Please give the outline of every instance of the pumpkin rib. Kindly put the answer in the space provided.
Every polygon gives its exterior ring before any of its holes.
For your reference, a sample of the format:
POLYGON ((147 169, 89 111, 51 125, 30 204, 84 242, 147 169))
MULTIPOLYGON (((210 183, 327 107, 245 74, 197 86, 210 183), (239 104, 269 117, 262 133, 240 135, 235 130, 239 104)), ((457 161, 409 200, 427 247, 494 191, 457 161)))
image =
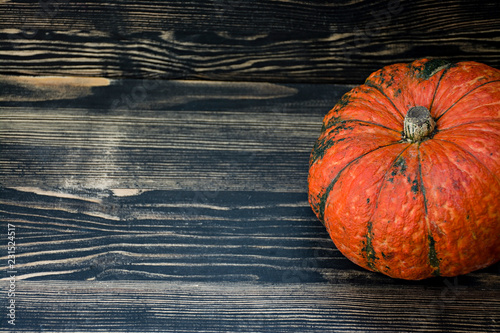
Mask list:
POLYGON ((383 148, 395 145, 401 142, 395 142, 390 144, 378 147, 363 154, 357 157, 351 161, 346 164, 335 176, 330 183, 326 188, 319 201, 318 210, 319 215, 318 217, 324 224, 324 216, 325 206, 328 199, 328 196, 340 177, 342 173, 354 163, 364 157, 371 153, 383 148))
POLYGON ((458 99, 447 109, 439 116, 434 120, 437 122, 451 109, 461 100, 468 95, 473 92, 477 89, 486 85, 493 83, 500 82, 500 80, 492 80, 479 85, 470 90, 465 94, 458 99))
POLYGON ((394 108, 402 118, 403 119, 404 119, 404 115, 396 106, 392 99, 388 97, 386 93, 384 92, 382 88, 374 84, 369 81, 366 81, 365 84, 366 85, 375 89, 378 91, 391 103, 394 108))
POLYGON ((469 155, 481 165, 486 170, 492 175, 494 179, 496 179, 499 184, 500 184, 500 178, 496 176, 494 172, 487 167, 482 161, 481 159, 477 158, 474 154, 463 147, 454 142, 448 140, 436 138, 433 140, 438 141, 446 142, 452 144, 460 149, 469 155))
POLYGON ((428 202, 426 196, 426 191, 423 180, 422 171, 421 154, 420 149, 420 145, 418 145, 418 149, 417 150, 418 154, 417 156, 418 160, 419 180, 420 184, 419 184, 423 196, 424 208, 426 216, 427 216, 428 210, 428 202))
POLYGON ((456 129, 462 126, 467 126, 473 124, 479 124, 484 123, 488 124, 493 122, 497 122, 500 123, 500 119, 489 119, 485 120, 481 120, 473 121, 445 128, 437 130, 439 131, 437 132, 442 132, 450 130, 456 129))
POLYGON ((440 261, 437 253, 435 247, 435 241, 432 235, 428 211, 428 199, 426 194, 426 190, 423 179, 422 166, 421 153, 419 144, 417 149, 418 155, 417 154, 418 162, 419 184, 422 195, 424 207, 424 219, 426 222, 425 224, 426 228, 428 252, 429 266, 433 268, 433 276, 439 276, 440 266, 439 268, 440 261))
MULTIPOLYGON (((379 135, 390 133, 395 133, 400 135, 400 131, 398 131, 377 123, 359 120, 340 120, 331 124, 321 130, 320 136, 313 148, 310 156, 309 167, 311 167, 320 161, 323 160, 325 151, 337 143, 341 141, 349 140, 352 134, 350 130, 356 129, 356 127, 367 127, 377 131, 379 135), (387 130, 391 130, 391 132, 387 132, 387 130)), ((398 141, 392 134, 388 134, 386 135, 391 138, 386 141, 392 140, 398 141)), ((369 139, 373 141, 373 138, 369 139)))
POLYGON ((400 138, 400 133, 386 130, 378 126, 373 126, 362 123, 349 123, 348 127, 343 125, 338 132, 334 126, 329 132, 324 131, 317 140, 311 152, 308 181, 309 187, 309 200, 314 212, 322 219, 319 213, 320 209, 320 203, 322 196, 329 185, 335 177, 346 165, 362 155, 368 153, 381 147, 397 143, 400 138), (332 157, 326 152, 331 150, 341 152, 344 158, 339 161, 332 160, 332 157), (331 164, 333 169, 327 174, 321 173, 322 169, 331 164), (361 149, 353 150, 349 147, 353 145, 362 147, 361 149), (317 173, 313 170, 320 171, 317 173))
POLYGON ((390 108, 385 96, 377 88, 364 84, 343 95, 334 107, 325 117, 323 121, 323 126, 328 128, 330 123, 334 123, 343 120, 358 119, 363 121, 367 121, 383 125, 392 129, 399 129, 403 121, 400 113, 395 107, 390 108), (361 110, 365 111, 360 114, 356 112, 361 110))
POLYGON ((390 170, 395 164, 397 161, 403 154, 411 145, 411 143, 408 143, 398 155, 393 160, 389 165, 389 166, 384 175, 381 186, 377 192, 376 200, 375 209, 378 209, 379 196, 383 186, 386 181, 388 181, 388 177, 387 176, 390 170))
POLYGON ((365 237, 367 241, 366 244, 366 258, 368 266, 374 270, 379 271, 374 264, 374 260, 377 259, 375 251, 371 242, 371 238, 373 235, 373 223, 376 222, 373 217, 377 214, 379 207, 380 196, 385 184, 388 182, 390 177, 388 176, 390 171, 395 165, 400 158, 409 147, 411 147, 411 143, 408 143, 402 150, 393 160, 388 166, 385 172, 379 187, 375 196, 375 207, 368 223, 365 237))
MULTIPOLYGON (((426 164, 428 172, 432 172, 432 160, 440 165, 449 165, 449 170, 446 174, 453 174, 457 171, 463 172, 463 176, 457 176, 450 183, 447 178, 441 180, 441 189, 439 184, 434 184, 430 200, 436 205, 443 203, 443 199, 454 202, 453 197, 449 196, 454 190, 448 191, 448 195, 442 192, 455 186, 455 180, 459 182, 457 186, 463 185, 466 189, 468 183, 474 182, 476 170, 489 178, 483 178, 478 182, 479 188, 475 187, 471 188, 472 193, 467 196, 457 197, 460 201, 450 207, 443 207, 443 211, 433 210, 429 212, 429 221, 435 229, 435 249, 437 255, 433 258, 441 260, 439 276, 455 276, 459 274, 465 274, 473 270, 485 267, 483 262, 478 266, 466 265, 470 268, 462 267, 453 266, 467 260, 463 253, 469 251, 460 241, 468 242, 472 245, 482 245, 483 240, 489 242, 491 250, 492 238, 487 239, 486 234, 481 232, 482 227, 473 228, 474 224, 469 222, 481 221, 476 213, 476 207, 481 207, 482 221, 493 222, 495 218, 487 215, 488 206, 491 215, 493 207, 498 207, 498 193, 500 193, 500 185, 490 186, 489 174, 483 166, 477 164, 475 158, 460 146, 451 141, 451 144, 444 140, 432 140, 432 144, 437 146, 425 149, 429 159, 426 164), (483 202, 475 200, 481 193, 490 198, 483 202), (458 151, 457 158, 445 153, 449 151, 458 151), (481 237, 473 236, 480 231, 481 237), (494 189, 493 194, 489 193, 490 189, 494 189), (431 157, 436 154, 437 160, 431 157), (452 219, 447 221, 446 216, 452 219), (437 257, 440 252, 442 257, 437 257), (440 146, 443 150, 437 149, 440 146), (457 146, 461 149, 456 150, 457 146), (467 213, 466 221, 464 218, 467 213), (464 160, 459 159, 462 156, 464 160)), ((497 245, 497 251, 490 253, 498 258, 499 253, 497 245)), ((491 226, 490 229, 497 230, 494 234, 498 235, 498 227, 491 226)), ((427 181, 433 181, 429 177, 432 173, 427 173, 427 181)), ((473 247, 470 251, 477 256, 478 254, 473 247)), ((434 172, 441 168, 434 168, 434 172)))
POLYGON ((438 81, 434 90, 434 93, 429 107, 429 111, 432 115, 432 108, 438 91, 443 78, 447 72, 448 72, 449 68, 445 68, 438 81))
MULTIPOLYGON (((433 142, 444 148, 444 147, 441 143, 436 141, 438 141, 445 142, 454 146, 458 148, 471 157, 480 165, 486 170, 493 175, 493 178, 497 178, 491 171, 488 167, 483 164, 482 161, 475 156, 470 152, 465 149, 461 146, 451 141, 442 139, 437 139, 432 141, 435 141, 433 142)), ((477 221, 476 211, 472 210, 467 212, 469 213, 467 214, 472 214, 472 221, 477 221)), ((469 234, 474 234, 474 229, 473 229, 471 224, 467 224, 466 226, 468 230, 469 234)), ((469 206, 473 206, 471 199, 467 198, 466 199, 468 202, 469 206)), ((458 166, 453 163, 454 167, 458 167, 458 166)), ((447 275, 444 271, 443 276, 447 275)))
MULTIPOLYGON (((338 180, 328 196, 324 210, 325 225, 331 237, 342 253, 358 264, 371 270, 367 265, 366 254, 375 254, 370 250, 371 244, 370 233, 367 233, 367 226, 375 208, 375 196, 381 184, 381 180, 391 166, 394 156, 398 155, 408 144, 403 143, 386 147, 370 153, 353 163, 340 175, 338 180), (348 239, 358 245, 356 248, 342 247, 348 239), (383 165, 379 165, 376 161, 381 161, 383 165), (347 199, 351 204, 345 205, 347 199), (371 179, 370 175, 376 177, 371 179)), ((375 259, 373 267, 378 270, 385 270, 379 261, 375 259)), ((373 223, 373 239, 376 239, 379 232, 374 229, 382 224, 373 223)), ((378 259, 382 260, 382 254, 378 248, 374 247, 378 259)), ((380 203, 378 212, 385 211, 380 203)), ((379 215, 373 217, 379 221, 379 215)), ((385 191, 386 195, 392 191, 385 191)))
POLYGON ((368 121, 357 119, 348 119, 344 120, 339 120, 330 124, 328 124, 328 127, 324 128, 323 132, 324 131, 326 131, 333 127, 337 124, 342 123, 355 122, 362 123, 375 126, 381 127, 381 128, 395 132, 399 134, 401 131, 388 127, 378 123, 368 121))

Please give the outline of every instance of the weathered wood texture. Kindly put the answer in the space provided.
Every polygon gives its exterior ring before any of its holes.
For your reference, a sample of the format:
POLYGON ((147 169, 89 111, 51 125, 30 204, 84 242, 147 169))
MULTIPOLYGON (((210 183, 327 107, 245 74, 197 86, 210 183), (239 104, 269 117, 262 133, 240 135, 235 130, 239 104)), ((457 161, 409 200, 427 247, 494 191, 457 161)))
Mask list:
MULTIPOLYGON (((93 78, 0 78, 0 231, 5 245, 8 223, 16 228, 16 273, 17 331, 236 331, 307 331, 494 332, 500 329, 500 265, 453 279, 438 278, 416 282, 396 280, 361 269, 340 254, 307 204, 306 186, 309 152, 320 130, 322 117, 350 86, 324 85, 182 81, 112 80, 93 78)), ((0 275, 3 305, 9 285, 6 247, 2 245, 0 275)), ((3 317, 1 331, 10 331, 3 317)))
POLYGON ((3 220, 16 226, 18 255, 16 264, 19 280, 34 278, 74 280, 142 279, 153 280, 218 281, 294 282, 301 277, 309 282, 315 282, 371 275, 354 268, 332 245, 322 226, 311 213, 304 193, 234 192, 147 191, 140 194, 130 190, 115 190, 108 193, 80 194, 68 193, 61 190, 49 192, 31 188, 16 188, 15 190, 3 189, 1 196, 1 216, 3 220), (336 266, 339 271, 331 272, 331 266, 336 266), (343 276, 350 271, 354 276, 343 276))
POLYGON ((32 1, 0 1, 0 74, 16 75, 101 76, 113 78, 176 78, 245 81, 360 83, 372 72, 389 63, 404 62, 423 57, 446 57, 455 60, 473 60, 483 62, 494 67, 500 67, 500 4, 497 0, 479 1, 458 0, 435 1, 384 0, 368 1, 286 1, 201 0, 183 1, 164 0, 142 1, 74 1, 62 0, 32 1))
POLYGON ((119 282, 115 281, 78 283, 51 281, 49 285, 43 282, 28 282, 19 284, 19 303, 24 310, 20 316, 18 331, 76 331, 107 332, 116 331, 143 332, 150 331, 173 332, 430 332, 453 332, 460 333, 483 332, 499 332, 498 313, 488 311, 494 306, 498 306, 498 298, 485 296, 486 291, 458 285, 451 281, 440 286, 426 288, 411 286, 407 287, 311 284, 187 283, 150 282, 142 281, 119 282))
POLYGON ((322 118, 348 88, 344 86, 291 85, 184 81, 112 81, 101 79, 57 79, 50 78, 24 79, 12 77, 0 79, 3 84, 0 91, 2 152, 0 168, 0 182, 15 186, 45 186, 71 188, 136 188, 214 190, 224 189, 246 190, 305 191, 309 154, 320 130, 322 118))
MULTIPOLYGON (((18 252, 16 264, 18 279, 96 280, 132 279, 194 281, 221 281, 282 283, 301 282, 357 283, 370 281, 374 283, 398 283, 391 279, 363 270, 348 261, 333 245, 324 228, 311 213, 305 193, 241 191, 158 191, 110 190, 106 193, 97 191, 77 194, 66 190, 45 191, 38 188, 3 189, 0 198, 0 212, 3 222, 2 230, 6 234, 6 222, 16 226, 18 252)), ((498 265, 466 276, 475 287, 499 289, 498 265)), ((1 271, 9 270, 5 265, 1 271)))

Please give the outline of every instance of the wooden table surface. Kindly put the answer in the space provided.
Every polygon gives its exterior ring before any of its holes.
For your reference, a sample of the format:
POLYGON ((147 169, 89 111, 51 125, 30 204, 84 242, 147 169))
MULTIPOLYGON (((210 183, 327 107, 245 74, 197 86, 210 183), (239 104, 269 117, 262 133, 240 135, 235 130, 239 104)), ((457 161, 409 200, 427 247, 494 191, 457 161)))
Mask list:
POLYGON ((422 281, 397 280, 359 268, 339 253, 307 203, 308 157, 320 130, 322 119, 342 95, 382 65, 428 56, 481 61, 500 69, 500 2, 496 1, 297 1, 280 0, 245 2, 240 0, 188 1, 42 1, 0 0, 0 242, 0 332, 500 332, 500 264, 456 278, 434 278, 422 281))
MULTIPOLYGON (((222 331, 401 331, 494 332, 500 330, 500 265, 456 278, 438 278, 416 282, 397 280, 363 270, 346 259, 337 250, 307 204, 306 187, 309 152, 320 129, 322 116, 349 87, 342 85, 330 85, 88 79, 78 78, 33 78, 3 77, 0 81, 0 181, 2 185, 0 197, 3 243, 7 241, 7 223, 15 227, 16 243, 15 281, 16 331, 222 331)), ((7 253, 3 246, 2 282, 8 283, 7 253)))

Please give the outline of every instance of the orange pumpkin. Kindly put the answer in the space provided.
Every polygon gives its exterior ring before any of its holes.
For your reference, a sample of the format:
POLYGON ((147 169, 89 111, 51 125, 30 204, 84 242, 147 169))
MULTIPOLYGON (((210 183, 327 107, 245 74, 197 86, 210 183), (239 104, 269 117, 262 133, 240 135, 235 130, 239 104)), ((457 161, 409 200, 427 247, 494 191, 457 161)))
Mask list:
POLYGON ((313 210, 326 227, 337 248, 350 260, 367 269, 383 273, 392 277, 415 280, 436 276, 455 276, 486 267, 500 260, 500 71, 480 63, 421 59, 409 64, 395 64, 381 69, 370 75, 364 84, 346 93, 324 119, 321 134, 314 147, 310 159, 309 178, 309 201, 313 210))

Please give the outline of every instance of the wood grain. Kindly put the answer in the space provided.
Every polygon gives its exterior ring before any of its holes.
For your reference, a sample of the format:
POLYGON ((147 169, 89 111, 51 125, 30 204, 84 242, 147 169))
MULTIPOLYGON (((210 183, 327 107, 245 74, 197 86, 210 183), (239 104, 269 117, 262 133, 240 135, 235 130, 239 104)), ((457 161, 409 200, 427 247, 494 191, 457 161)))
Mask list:
POLYGON ((34 331, 33 329, 49 331, 105 331, 220 332, 437 332, 497 332, 499 328, 499 313, 487 310, 500 306, 497 294, 486 294, 481 290, 476 290, 451 284, 451 289, 445 285, 424 290, 417 287, 395 288, 384 286, 352 286, 328 284, 191 283, 132 281, 128 282, 110 281, 96 283, 86 282, 78 284, 52 280, 50 283, 36 282, 19 283, 18 302, 24 310, 18 319, 17 331, 34 331), (402 292, 407 297, 398 297, 402 292))
MULTIPOLYGON (((415 282, 397 280, 361 269, 346 259, 334 246, 323 226, 314 216, 307 202, 306 185, 309 153, 321 127, 321 118, 351 85, 189 81, 119 80, 96 78, 0 77, 0 235, 7 235, 9 224, 16 226, 16 332, 53 331, 93 331, 114 332, 181 331, 234 332, 238 331, 353 332, 381 331, 408 332, 496 332, 500 325, 500 264, 455 279, 437 278, 415 282)), ((0 304, 6 304, 10 281, 6 247, 0 252, 0 304)), ((2 321, 1 332, 13 331, 2 321)))
POLYGON ((454 60, 474 60, 500 68, 500 2, 493 0, 479 2, 450 0, 444 1, 361 1, 253 1, 249 3, 241 0, 187 1, 81 1, 49 0, 42 2, 13 1, 0 3, 0 74, 21 75, 92 76, 115 78, 173 78, 245 81, 362 83, 369 74, 387 64, 398 62, 408 62, 420 57, 445 57, 454 60))
MULTIPOLYGON (((56 189, 51 191, 30 187, 3 188, 0 194, 0 213, 3 234, 7 234, 7 222, 16 227, 17 246, 16 265, 18 280, 40 279, 61 280, 135 280, 263 282, 270 283, 326 282, 343 284, 364 282, 394 284, 406 283, 364 270, 349 262, 334 246, 322 224, 317 220, 309 207, 306 193, 243 191, 186 191, 146 190, 124 194, 124 190, 72 190, 56 189)), ((497 265, 466 276, 461 281, 477 288, 499 288, 500 278, 497 265)), ((10 269, 5 265, 0 270, 4 274, 10 269)), ((442 279, 435 279, 431 284, 441 283, 442 279)), ((7 260, 7 256, 1 256, 0 260, 7 260)))
POLYGON ((340 86, 291 85, 184 81, 162 82, 143 80, 100 82, 92 87, 75 83, 69 85, 65 79, 63 94, 59 85, 41 85, 40 79, 25 79, 21 84, 17 78, 4 77, 0 98, 0 106, 4 105, 0 114, 0 139, 2 143, 0 159, 0 183, 12 186, 27 186, 63 188, 139 188, 209 190, 248 190, 303 191, 306 187, 309 154, 320 130, 322 117, 350 87, 340 86))
MULTIPOLYGON (((2 189, 0 204, 0 215, 5 222, 16 226, 18 255, 17 260, 18 280, 33 279, 87 280, 142 279, 151 280, 288 282, 302 278, 311 282, 333 279, 327 267, 334 265, 357 271, 333 246, 323 227, 315 218, 308 207, 307 198, 303 193, 233 192, 229 191, 198 192, 182 191, 143 191, 140 195, 116 196, 115 191, 69 194, 62 190, 49 192, 33 188, 2 189)), ((9 268, 4 267, 0 270, 4 272, 9 268)))

